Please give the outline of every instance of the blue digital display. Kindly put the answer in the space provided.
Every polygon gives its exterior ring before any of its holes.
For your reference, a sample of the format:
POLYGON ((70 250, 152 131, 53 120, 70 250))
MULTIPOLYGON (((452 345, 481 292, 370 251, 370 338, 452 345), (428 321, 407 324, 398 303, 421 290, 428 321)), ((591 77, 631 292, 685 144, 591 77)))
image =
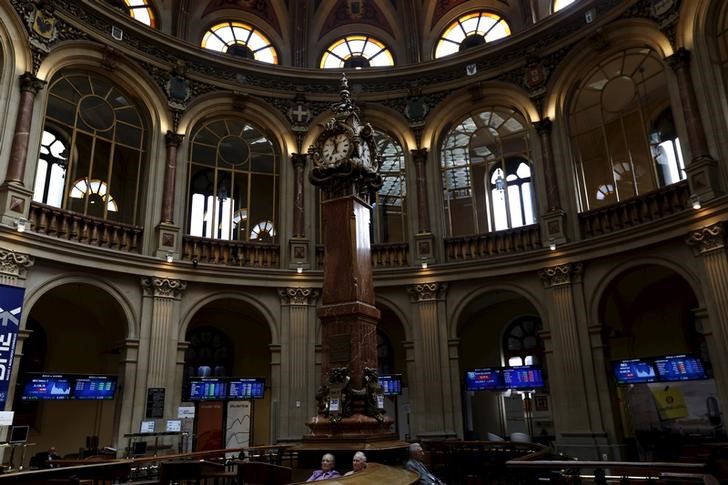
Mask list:
POLYGON ((190 386, 190 400, 224 400, 227 396, 227 387, 226 383, 220 379, 203 379, 201 380, 192 380, 190 386))
POLYGON ((249 399, 261 399, 264 397, 265 385, 265 379, 261 378, 233 378, 228 384, 228 398, 232 400, 249 399))
POLYGON ((519 366, 517 367, 509 367, 503 368, 503 379, 505 388, 510 389, 532 389, 546 386, 543 380, 542 370, 540 367, 532 366, 519 366))
POLYGON ((400 395, 402 391, 401 390, 401 374, 396 374, 394 375, 388 375, 378 376, 379 384, 381 388, 384 395, 400 395))
POLYGON ((707 379, 701 360, 698 357, 689 355, 673 355, 655 359, 655 366, 660 381, 679 381, 707 379))
POLYGON ((60 400, 69 399, 72 387, 70 379, 62 375, 42 375, 31 379, 25 383, 21 397, 21 399, 26 401, 45 400, 60 400))
POLYGON ((483 369, 466 370, 465 382, 467 391, 498 390, 505 389, 502 369, 498 368, 483 368, 483 369))
POLYGON ((72 391, 71 398, 81 400, 109 400, 114 398, 115 391, 117 386, 116 377, 112 376, 89 376, 87 377, 79 377, 75 379, 75 383, 72 391))
POLYGON ((618 384, 648 383, 657 381, 657 376, 654 365, 651 361, 643 359, 630 359, 628 360, 615 361, 613 364, 613 372, 618 384))

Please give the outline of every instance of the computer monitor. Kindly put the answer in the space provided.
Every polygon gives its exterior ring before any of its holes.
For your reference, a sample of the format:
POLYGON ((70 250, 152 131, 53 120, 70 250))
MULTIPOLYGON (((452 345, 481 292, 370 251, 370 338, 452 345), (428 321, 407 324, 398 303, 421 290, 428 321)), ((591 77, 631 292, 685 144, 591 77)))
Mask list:
POLYGON ((385 375, 379 376, 379 383, 383 393, 386 396, 396 396, 402 394, 401 385, 401 374, 395 374, 391 375, 385 375))
POLYGON ((155 420, 142 420, 140 424, 140 433, 153 433, 155 432, 156 422, 155 420))
POLYGON ((29 426, 25 425, 19 426, 12 426, 11 428, 8 442, 12 444, 22 443, 26 443, 28 438, 29 430, 29 426))
POLYGON ((613 363, 613 373, 618 384, 623 385, 642 383, 656 382, 658 378, 653 361, 648 359, 636 359, 630 359, 615 361, 613 363))
POLYGON ((479 369, 466 370, 465 380, 466 390, 471 391, 496 390, 502 390, 505 386, 503 378, 503 370, 500 368, 483 368, 479 369))
POLYGON ((182 424, 182 420, 180 419, 168 419, 166 422, 166 432, 181 432, 182 424))
POLYGON ((232 378, 228 384, 228 399, 232 400, 251 399, 261 399, 264 397, 265 387, 265 378, 232 378))

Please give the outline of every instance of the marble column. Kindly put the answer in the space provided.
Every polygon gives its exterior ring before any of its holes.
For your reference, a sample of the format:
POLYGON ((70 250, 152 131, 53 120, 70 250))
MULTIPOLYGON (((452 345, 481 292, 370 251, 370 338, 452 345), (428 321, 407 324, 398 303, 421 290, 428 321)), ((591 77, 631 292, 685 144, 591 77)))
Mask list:
POLYGON ((685 120, 689 146, 692 156, 686 167, 687 176, 692 195, 698 196, 704 201, 714 198, 720 190, 717 184, 717 163, 710 154, 705 131, 700 113, 690 70, 690 51, 680 47, 673 54, 665 59, 666 63, 671 67, 675 74, 685 120))
POLYGON ((27 72, 20 76, 20 84, 21 94, 19 107, 16 120, 15 131, 13 140, 10 150, 10 154, 5 182, 11 182, 16 183, 22 186, 25 175, 25 168, 28 151, 29 135, 33 117, 33 108, 35 97, 40 90, 45 86, 46 82, 37 78, 32 74, 27 72))
POLYGON ((721 407, 724 416, 728 415, 728 355, 726 351, 728 347, 728 261, 726 253, 726 229, 725 224, 721 222, 690 232, 685 242, 692 248, 697 259, 701 261, 701 282, 706 303, 707 313, 696 314, 702 317, 700 321, 702 331, 705 335, 709 347, 712 366, 715 372, 716 384, 721 402, 721 407))
POLYGON ((408 291, 411 303, 415 304, 413 321, 419 322, 415 329, 414 361, 417 369, 415 373, 408 376, 411 392, 410 402, 413 402, 415 422, 411 433, 419 438, 444 438, 457 436, 458 423, 461 414, 457 388, 452 381, 450 352, 451 348, 447 333, 445 298, 448 283, 431 282, 409 286, 408 291))
POLYGON ((146 310, 142 324, 146 328, 143 332, 143 341, 140 349, 141 357, 146 363, 144 371, 145 388, 142 393, 146 399, 146 389, 153 388, 163 388, 167 390, 165 397, 165 415, 173 415, 172 390, 176 384, 177 349, 179 320, 179 303, 187 284, 180 280, 165 278, 152 277, 142 279, 141 283, 144 293, 143 311, 146 310))
POLYGON ((431 227, 429 211, 428 190, 426 165, 428 154, 428 149, 412 149, 411 152, 415 167, 415 176, 417 195, 417 205, 418 231, 415 235, 415 247, 413 264, 418 265, 425 262, 429 262, 433 261, 434 255, 434 242, 431 227))
POLYGON ((165 166, 161 220, 163 223, 172 224, 174 223, 175 189, 177 157, 177 150, 183 139, 183 135, 176 134, 170 131, 168 131, 165 137, 166 149, 166 162, 165 166))
POLYGON ((319 294, 319 290, 308 288, 286 288, 278 290, 281 304, 281 375, 278 435, 276 439, 285 441, 298 440, 306 433, 305 420, 316 412, 316 405, 313 394, 319 380, 315 367, 315 328, 316 324, 315 307, 319 294))

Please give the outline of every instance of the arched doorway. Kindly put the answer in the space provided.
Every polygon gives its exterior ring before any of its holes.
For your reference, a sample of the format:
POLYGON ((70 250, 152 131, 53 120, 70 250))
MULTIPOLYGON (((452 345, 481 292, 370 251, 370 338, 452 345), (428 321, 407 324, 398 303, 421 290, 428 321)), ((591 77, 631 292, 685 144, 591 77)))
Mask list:
POLYGON ((378 373, 380 377, 385 376, 401 377, 400 382, 401 394, 385 395, 385 413, 395 419, 395 430, 401 439, 409 439, 409 383, 406 371, 406 356, 404 347, 405 331, 402 323, 398 316, 389 308, 380 306, 381 316, 377 326, 378 373))

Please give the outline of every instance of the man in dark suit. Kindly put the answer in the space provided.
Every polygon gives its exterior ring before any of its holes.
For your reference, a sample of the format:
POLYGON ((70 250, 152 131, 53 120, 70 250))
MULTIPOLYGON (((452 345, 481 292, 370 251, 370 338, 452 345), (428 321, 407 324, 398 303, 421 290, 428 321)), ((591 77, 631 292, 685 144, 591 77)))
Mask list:
POLYGON ((406 464, 406 468, 411 471, 417 472, 420 476, 419 485, 446 485, 441 480, 431 473, 423 462, 424 455, 424 451, 419 443, 412 443, 409 448, 410 454, 410 458, 406 464))

